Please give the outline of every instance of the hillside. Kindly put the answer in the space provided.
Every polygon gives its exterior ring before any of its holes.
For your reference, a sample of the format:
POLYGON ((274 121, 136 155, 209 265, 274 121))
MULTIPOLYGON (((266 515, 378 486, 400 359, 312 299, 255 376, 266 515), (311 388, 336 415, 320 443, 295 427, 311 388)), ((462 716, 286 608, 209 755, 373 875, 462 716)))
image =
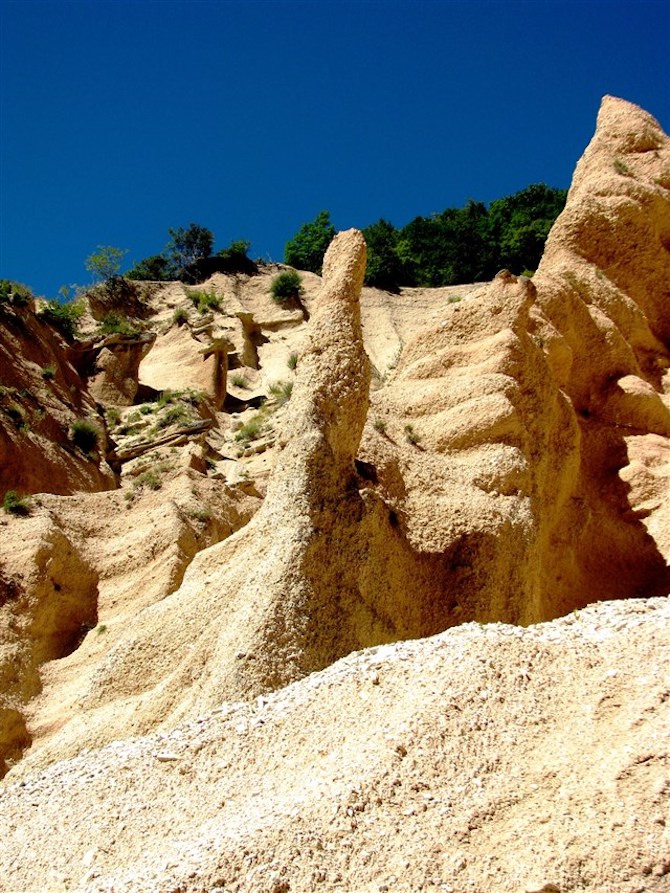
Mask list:
POLYGON ((26 514, 6 514, 0 523, 0 752, 7 775, 0 788, 0 815, 9 832, 0 860, 8 889, 132 891, 473 890, 615 893, 668 890, 668 664, 670 568, 670 142, 651 115, 609 96, 533 279, 500 272, 490 284, 386 292, 363 287, 367 246, 355 229, 337 235, 326 256, 322 277, 304 272, 302 299, 277 306, 269 291, 278 266, 242 274, 216 273, 202 285, 144 284, 123 307, 123 327, 103 335, 99 324, 119 311, 104 294, 91 296, 77 341, 62 336, 32 302, 0 306, 0 489, 32 494, 26 514), (78 443, 72 427, 83 419, 98 427, 93 444, 78 443))

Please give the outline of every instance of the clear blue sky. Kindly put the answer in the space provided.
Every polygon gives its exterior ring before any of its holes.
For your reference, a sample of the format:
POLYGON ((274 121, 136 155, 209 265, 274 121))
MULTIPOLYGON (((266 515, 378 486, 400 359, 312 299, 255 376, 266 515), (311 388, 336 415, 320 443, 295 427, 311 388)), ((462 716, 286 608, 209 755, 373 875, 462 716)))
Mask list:
POLYGON ((197 222, 214 231, 217 249, 240 237, 252 241, 251 256, 282 260, 284 243, 321 209, 330 209, 335 227, 366 226, 384 216, 397 226, 472 199, 488 202, 536 182, 567 188, 575 164, 592 135, 600 99, 607 92, 638 103, 658 118, 666 131, 670 125, 670 0, 528 0, 516 2, 481 0, 355 0, 187 0, 0 0, 1 116, 0 275, 30 284, 40 294, 54 297, 61 285, 90 282, 83 260, 101 244, 128 248, 127 264, 163 250, 169 229, 197 222))

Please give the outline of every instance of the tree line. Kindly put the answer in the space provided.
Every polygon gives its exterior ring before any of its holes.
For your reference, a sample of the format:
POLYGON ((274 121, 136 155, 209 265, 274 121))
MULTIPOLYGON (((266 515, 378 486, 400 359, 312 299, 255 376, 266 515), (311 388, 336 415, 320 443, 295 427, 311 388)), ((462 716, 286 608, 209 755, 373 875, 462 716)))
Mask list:
MULTIPOLYGON (((365 284, 392 291, 407 286, 434 287, 489 280, 503 267, 517 274, 535 270, 538 266, 549 230, 566 203, 567 190, 556 189, 543 184, 534 184, 510 196, 493 201, 489 206, 471 199, 463 208, 450 208, 428 217, 419 216, 403 227, 397 228, 384 218, 362 230, 369 248, 365 284)), ((124 275, 129 279, 201 281, 215 271, 254 273, 258 267, 247 256, 251 242, 239 240, 212 256, 214 237, 211 230, 192 223, 188 228, 169 230, 170 240, 163 253, 142 260, 124 275)), ((324 254, 336 232, 328 210, 317 213, 314 220, 303 225, 285 247, 284 262, 298 269, 320 273, 324 254)))
MULTIPOLYGON (((429 217, 417 217, 399 230, 384 218, 362 230, 369 248, 365 284, 393 291, 402 286, 437 287, 492 279, 499 270, 505 268, 517 274, 536 269, 542 255, 546 238, 554 221, 565 205, 567 191, 549 187, 544 184, 534 184, 510 196, 493 201, 487 209, 485 204, 471 200, 462 208, 450 208, 429 217)), ((324 252, 335 234, 328 211, 321 211, 313 221, 302 226, 294 238, 286 244, 284 261, 292 266, 320 274, 324 252)))

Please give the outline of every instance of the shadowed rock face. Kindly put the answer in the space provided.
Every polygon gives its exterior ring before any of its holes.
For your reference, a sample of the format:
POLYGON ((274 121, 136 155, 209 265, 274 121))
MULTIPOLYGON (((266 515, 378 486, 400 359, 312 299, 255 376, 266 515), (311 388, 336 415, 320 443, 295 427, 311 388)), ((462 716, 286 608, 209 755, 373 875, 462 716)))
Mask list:
POLYGON ((69 432, 74 421, 85 418, 97 419, 97 408, 86 388, 86 383, 73 364, 73 352, 56 330, 37 315, 32 304, 24 307, 13 307, 3 303, 0 311, 0 500, 9 489, 28 494, 44 492, 70 494, 79 490, 89 491, 113 489, 115 482, 111 469, 102 461, 101 451, 89 455, 74 447, 69 432))
POLYGON ((0 777, 5 774, 7 761, 15 761, 32 740, 25 723, 26 704, 41 691, 39 667, 47 661, 57 660, 71 653, 97 621, 97 574, 87 563, 56 521, 49 517, 24 523, 22 542, 11 557, 11 566, 0 565, 0 777))

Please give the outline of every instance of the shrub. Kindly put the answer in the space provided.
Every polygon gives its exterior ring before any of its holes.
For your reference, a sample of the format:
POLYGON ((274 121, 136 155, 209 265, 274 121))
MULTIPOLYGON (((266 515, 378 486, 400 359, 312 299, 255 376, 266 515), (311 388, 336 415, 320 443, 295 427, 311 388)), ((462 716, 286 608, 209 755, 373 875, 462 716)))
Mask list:
POLYGON ((180 326, 188 321, 188 311, 184 308, 176 308, 173 314, 173 323, 180 326))
POLYGON ((291 352, 287 361, 288 368, 291 370, 295 370, 297 366, 298 358, 298 353, 294 351, 295 352, 291 352))
POLYGON ((134 335, 138 333, 138 329, 130 322, 126 316, 117 312, 112 311, 104 317, 99 326, 99 332, 102 334, 111 334, 134 335))
POLYGON ((56 366, 52 364, 42 367, 41 372, 42 378, 46 381, 53 379, 56 373, 56 366))
POLYGON ((5 493, 3 501, 3 508, 6 513, 12 514, 18 516, 24 516, 29 514, 29 503, 27 499, 21 496, 14 490, 10 490, 5 493))
POLYGON ((73 443, 86 454, 92 453, 98 446, 101 433, 99 427, 94 423, 89 420, 84 419, 74 421, 69 432, 73 443))
POLYGON ((386 423, 383 419, 377 418, 373 421, 373 426, 376 431, 382 434, 386 433, 386 423))
POLYGON ((200 314, 204 314, 212 310, 221 310, 221 305, 220 298, 213 292, 206 292, 196 289, 192 289, 187 292, 188 296, 200 314))
POLYGON ((8 279, 0 279, 0 304, 10 303, 16 306, 25 306, 29 304, 33 297, 31 290, 26 286, 8 279))
POLYGON ((71 339, 74 338, 78 330, 79 322, 86 310, 85 305, 80 301, 74 301, 63 303, 51 298, 46 304, 40 312, 40 317, 49 323, 66 337, 71 339))
POLYGON ((404 431, 406 439, 410 444, 415 445, 419 443, 420 437, 411 424, 406 424, 404 427, 404 431))
POLYGON ((271 286, 271 293, 273 298, 277 303, 281 303, 298 298, 302 294, 301 276, 294 270, 281 272, 273 280, 271 286))
POLYGON ((231 375, 231 381, 232 385, 242 389, 246 389, 248 387, 248 383, 244 375, 238 373, 231 375))
POLYGON ((107 422, 110 426, 114 426, 118 425, 121 420, 121 414, 119 410, 115 407, 108 407, 106 411, 107 422))

